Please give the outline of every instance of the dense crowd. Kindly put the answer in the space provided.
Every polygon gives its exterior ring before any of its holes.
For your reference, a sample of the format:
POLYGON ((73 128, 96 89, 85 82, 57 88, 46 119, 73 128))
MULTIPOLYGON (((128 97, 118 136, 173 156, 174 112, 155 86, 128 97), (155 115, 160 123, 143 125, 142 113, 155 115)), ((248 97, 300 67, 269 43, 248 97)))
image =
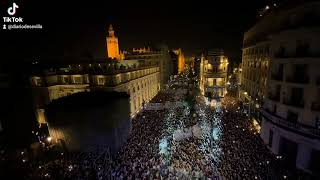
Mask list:
POLYGON ((223 139, 220 143, 223 153, 220 158, 221 162, 218 168, 218 172, 221 172, 222 176, 227 177, 227 179, 273 179, 276 177, 280 179, 285 179, 289 176, 285 167, 280 167, 280 161, 273 155, 270 152, 263 143, 254 127, 252 122, 232 97, 226 97, 222 103, 223 110, 217 114, 222 117, 223 124, 222 128, 223 133, 221 138, 223 139))
POLYGON ((64 155, 54 161, 30 163, 30 171, 25 179, 188 179, 192 178, 249 179, 285 179, 291 176, 280 163, 280 159, 271 154, 262 142, 247 115, 234 98, 225 97, 220 106, 215 108, 210 107, 204 104, 203 97, 187 93, 181 89, 177 95, 174 91, 166 92, 161 92, 150 102, 157 103, 164 103, 168 101, 185 101, 187 96, 191 96, 196 103, 194 104, 186 102, 183 106, 160 110, 144 110, 132 119, 132 130, 126 144, 115 155, 106 150, 64 155))
POLYGON ((171 102, 175 101, 174 98, 171 93, 163 92, 161 92, 153 98, 150 102, 153 103, 163 103, 167 101, 171 102))

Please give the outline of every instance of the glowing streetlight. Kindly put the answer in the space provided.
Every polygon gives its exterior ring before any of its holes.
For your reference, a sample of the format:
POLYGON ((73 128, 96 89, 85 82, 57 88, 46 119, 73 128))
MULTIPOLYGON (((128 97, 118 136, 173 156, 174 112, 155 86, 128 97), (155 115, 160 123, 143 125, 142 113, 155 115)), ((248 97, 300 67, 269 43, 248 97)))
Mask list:
POLYGON ((47 141, 50 143, 52 141, 52 137, 48 136, 50 137, 47 137, 47 141))

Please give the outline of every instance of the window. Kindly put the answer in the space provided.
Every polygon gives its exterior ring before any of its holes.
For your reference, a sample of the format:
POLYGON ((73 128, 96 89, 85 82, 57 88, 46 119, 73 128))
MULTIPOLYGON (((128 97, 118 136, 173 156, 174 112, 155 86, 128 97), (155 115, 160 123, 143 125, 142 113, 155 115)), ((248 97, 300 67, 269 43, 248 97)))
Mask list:
POLYGON ((41 86, 42 82, 41 79, 35 79, 35 85, 37 86, 41 86))
POLYGON ((314 173, 319 173, 320 171, 319 160, 320 162, 320 151, 318 150, 313 149, 311 152, 311 156, 310 160, 309 169, 314 173))
POLYGON ((68 83, 69 82, 69 78, 67 77, 63 77, 63 81, 64 83, 68 83))
POLYGON ((281 57, 279 58, 284 57, 285 57, 286 51, 284 46, 282 45, 281 44, 278 50, 275 55, 275 57, 281 57))
POLYGON ((217 67, 213 67, 213 68, 212 72, 216 73, 217 71, 217 67))
POLYGON ((296 44, 296 55, 297 57, 301 57, 308 56, 309 50, 310 47, 308 43, 303 42, 299 40, 298 40, 296 44))
POLYGON ((288 111, 287 115, 287 119, 289 122, 296 123, 298 119, 298 114, 290 111, 288 111))
POLYGON ((301 88, 292 88, 291 93, 290 103, 295 105, 295 104, 299 105, 301 104, 302 106, 303 102, 303 98, 304 92, 303 90, 305 89, 301 88))
POLYGON ((74 83, 77 84, 81 84, 82 82, 82 78, 80 77, 75 77, 74 79, 74 83))
POLYGON ((271 147, 272 147, 273 137, 273 132, 271 129, 269 132, 269 137, 268 146, 271 147))
POLYGON ((98 80, 98 85, 104 85, 105 81, 106 80, 102 77, 99 77, 98 80))
POLYGON ((320 122, 319 117, 316 117, 315 123, 315 127, 318 129, 320 129, 320 122))

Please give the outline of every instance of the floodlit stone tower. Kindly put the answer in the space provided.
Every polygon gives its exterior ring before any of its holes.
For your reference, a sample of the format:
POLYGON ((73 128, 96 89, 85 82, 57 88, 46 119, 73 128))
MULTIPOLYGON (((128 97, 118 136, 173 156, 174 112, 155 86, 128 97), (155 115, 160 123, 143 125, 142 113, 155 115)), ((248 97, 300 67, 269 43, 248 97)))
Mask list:
POLYGON ((114 32, 112 25, 110 24, 108 32, 109 33, 107 37, 106 38, 107 54, 107 56, 108 58, 120 60, 119 48, 118 39, 115 35, 114 32))

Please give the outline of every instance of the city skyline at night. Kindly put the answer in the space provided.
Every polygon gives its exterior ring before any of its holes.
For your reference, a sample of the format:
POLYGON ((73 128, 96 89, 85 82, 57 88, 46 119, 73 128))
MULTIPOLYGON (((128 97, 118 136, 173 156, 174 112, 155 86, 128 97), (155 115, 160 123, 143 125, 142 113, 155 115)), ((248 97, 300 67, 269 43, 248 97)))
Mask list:
POLYGON ((264 7, 268 2, 257 2, 249 5, 245 4, 239 4, 231 5, 227 2, 219 2, 213 6, 204 1, 195 3, 169 2, 160 2, 150 6, 146 3, 142 2, 138 3, 130 2, 116 2, 112 1, 107 3, 99 2, 87 4, 81 2, 75 6, 71 3, 51 3, 49 8, 45 8, 45 4, 36 1, 32 2, 16 1, 22 5, 17 11, 18 15, 24 16, 25 21, 43 24, 43 30, 17 33, 11 32, 3 32, 9 35, 4 37, 7 42, 5 55, 12 57, 12 49, 18 50, 22 53, 14 56, 34 58, 38 56, 42 57, 83 56, 90 53, 96 58, 100 58, 104 57, 104 38, 108 32, 109 24, 113 24, 116 34, 119 38, 120 48, 125 50, 134 47, 141 47, 156 43, 162 42, 166 43, 172 48, 182 48, 188 57, 196 55, 208 48, 223 48, 232 60, 240 62, 242 42, 241 38, 247 27, 253 24, 257 19, 257 13, 259 9, 264 7), (92 44, 88 47, 83 45, 86 42, 92 44), (35 13, 34 9, 38 9, 35 13))
POLYGON ((3 2, 0 8, 1 21, 0 88, 0 179, 93 180, 152 179, 205 179, 224 180, 228 179, 277 180, 296 179, 311 180, 320 178, 320 2, 316 0, 259 0, 250 2, 220 1, 94 1, 72 2, 11 0, 3 2))

